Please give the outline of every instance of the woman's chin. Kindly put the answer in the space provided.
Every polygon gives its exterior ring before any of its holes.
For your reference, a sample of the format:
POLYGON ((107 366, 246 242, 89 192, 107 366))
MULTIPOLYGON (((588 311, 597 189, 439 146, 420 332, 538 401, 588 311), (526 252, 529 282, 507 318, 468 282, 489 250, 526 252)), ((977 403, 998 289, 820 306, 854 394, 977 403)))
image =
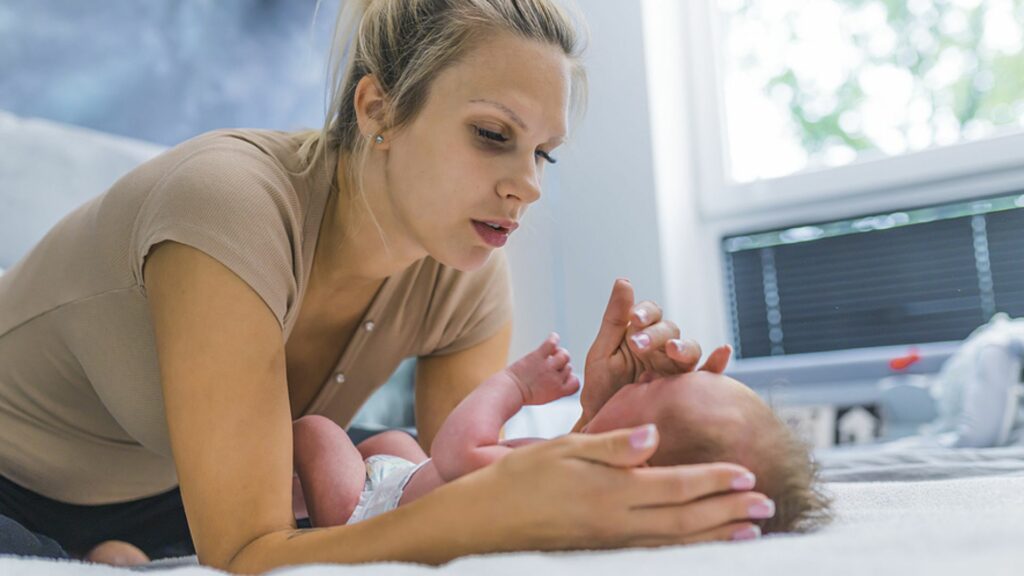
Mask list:
POLYGON ((441 257, 434 256, 435 259, 449 268, 453 268, 462 272, 471 272, 482 268, 496 249, 492 248, 477 246, 473 246, 468 250, 456 255, 452 254, 441 255, 441 257))

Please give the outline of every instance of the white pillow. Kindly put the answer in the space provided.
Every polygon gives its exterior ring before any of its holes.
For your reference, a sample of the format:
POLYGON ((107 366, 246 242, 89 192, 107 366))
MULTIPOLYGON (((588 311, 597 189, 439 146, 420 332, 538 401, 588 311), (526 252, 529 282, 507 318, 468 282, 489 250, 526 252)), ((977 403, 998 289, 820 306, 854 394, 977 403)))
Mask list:
POLYGON ((21 118, 0 110, 0 169, 0 255, 0 268, 8 268, 24 254, 62 217, 91 198, 102 193, 121 176, 139 164, 161 152, 164 147, 140 141, 46 120, 21 118))

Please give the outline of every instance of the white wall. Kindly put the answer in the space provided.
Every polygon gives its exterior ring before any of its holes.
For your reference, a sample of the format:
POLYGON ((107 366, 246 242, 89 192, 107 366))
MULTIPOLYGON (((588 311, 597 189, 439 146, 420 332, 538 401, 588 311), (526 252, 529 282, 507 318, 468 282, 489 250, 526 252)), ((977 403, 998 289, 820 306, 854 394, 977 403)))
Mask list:
POLYGON ((572 128, 571 142, 560 150, 559 164, 547 173, 543 198, 529 210, 525 223, 507 247, 514 280, 516 315, 511 358, 518 357, 538 344, 551 330, 559 331, 581 376, 585 355, 598 329, 613 281, 620 276, 629 278, 636 290, 638 299, 665 300, 652 152, 641 8, 639 0, 577 0, 590 28, 589 48, 585 56, 590 84, 588 112, 580 125, 572 128))

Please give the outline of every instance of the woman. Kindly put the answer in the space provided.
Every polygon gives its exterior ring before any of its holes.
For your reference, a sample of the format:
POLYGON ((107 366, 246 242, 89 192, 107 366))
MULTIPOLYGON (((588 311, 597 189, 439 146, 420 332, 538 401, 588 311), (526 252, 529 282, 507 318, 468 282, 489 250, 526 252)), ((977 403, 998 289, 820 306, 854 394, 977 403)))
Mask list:
MULTIPOLYGON (((297 530, 292 509, 292 419, 318 413, 344 425, 404 356, 417 355, 416 414, 420 443, 428 447, 445 416, 472 388, 506 364, 512 324, 506 267, 500 250, 530 204, 539 198, 543 167, 565 136, 571 101, 581 101, 583 78, 573 26, 549 0, 377 0, 346 3, 335 44, 353 41, 338 66, 329 118, 320 134, 242 130, 220 131, 195 138, 143 165, 63 220, 0 281, 0 525, 6 540, 33 538, 80 556, 102 541, 126 540, 155 557, 193 544, 201 563, 234 572, 259 572, 295 563, 391 560, 439 563, 462 555, 489 551, 646 546, 729 538, 751 526, 747 509, 756 500, 745 469, 732 465, 639 469, 656 447, 626 430, 591 436, 574 435, 524 448, 495 466, 466 476, 401 509, 357 525, 297 530)), ((637 379, 693 369, 701 353, 694 343, 679 344, 677 330, 652 302, 635 305, 629 283, 618 281, 585 367, 584 414, 577 429, 621 386, 637 379)), ((728 351, 712 356, 706 368, 721 372, 728 351)))

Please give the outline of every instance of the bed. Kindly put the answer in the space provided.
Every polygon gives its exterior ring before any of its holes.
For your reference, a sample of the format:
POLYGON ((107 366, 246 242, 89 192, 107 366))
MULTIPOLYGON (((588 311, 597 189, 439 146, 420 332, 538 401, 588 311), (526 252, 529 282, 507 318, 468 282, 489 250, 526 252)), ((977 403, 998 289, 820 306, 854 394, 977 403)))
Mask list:
MULTIPOLYGON (((353 566, 312 565, 283 568, 270 572, 276 575, 393 575, 434 574, 457 575, 554 574, 618 575, 638 571, 643 574, 726 574, 763 573, 775 574, 884 575, 916 574, 941 575, 1020 575, 1024 567, 1024 447, 978 449, 864 449, 820 452, 818 456, 829 491, 835 498, 836 521, 813 535, 774 535, 754 542, 705 544, 689 546, 593 552, 499 554, 462 558, 438 568, 410 564, 384 563, 353 566)), ((0 557, 0 574, 74 576, 129 574, 132 570, 66 561, 6 557, 0 557)), ((141 568, 146 571, 173 572, 175 576, 212 575, 220 571, 197 566, 194 557, 158 561, 141 568)))

